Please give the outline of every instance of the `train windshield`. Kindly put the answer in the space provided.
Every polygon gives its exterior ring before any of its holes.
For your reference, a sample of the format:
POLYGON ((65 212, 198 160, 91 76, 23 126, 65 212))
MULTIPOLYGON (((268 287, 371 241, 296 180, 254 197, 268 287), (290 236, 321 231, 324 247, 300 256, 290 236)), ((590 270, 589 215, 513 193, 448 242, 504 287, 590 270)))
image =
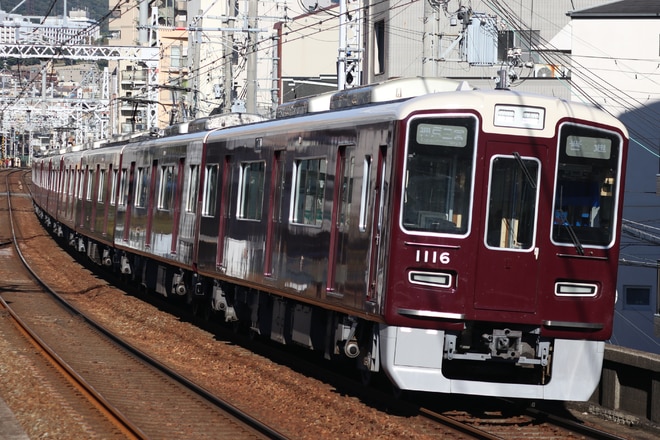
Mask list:
POLYGON ((620 162, 621 138, 616 134, 582 126, 564 125, 561 130, 557 169, 552 236, 554 242, 573 245, 581 253, 582 245, 609 246, 614 240, 614 226, 620 162))
POLYGON ((410 231, 456 234, 466 234, 468 229, 470 200, 471 198, 476 119, 469 117, 421 118, 410 121, 404 179, 401 221, 404 229, 410 231))

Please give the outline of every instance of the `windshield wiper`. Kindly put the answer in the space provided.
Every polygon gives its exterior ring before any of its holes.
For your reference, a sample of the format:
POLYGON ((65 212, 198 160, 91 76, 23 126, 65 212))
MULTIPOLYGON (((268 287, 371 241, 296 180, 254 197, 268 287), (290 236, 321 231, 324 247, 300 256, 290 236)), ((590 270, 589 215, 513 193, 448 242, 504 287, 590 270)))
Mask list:
MULTIPOLYGON (((567 230, 569 236, 575 247, 578 254, 580 255, 584 255, 584 249, 579 240, 571 224, 567 221, 563 221, 562 224, 567 230)), ((561 215, 562 220, 565 213, 560 208, 559 212, 561 215)))
POLYGON ((532 189, 536 189, 536 183, 533 177, 518 152, 513 152, 513 155, 522 171, 524 173, 527 180, 532 189))

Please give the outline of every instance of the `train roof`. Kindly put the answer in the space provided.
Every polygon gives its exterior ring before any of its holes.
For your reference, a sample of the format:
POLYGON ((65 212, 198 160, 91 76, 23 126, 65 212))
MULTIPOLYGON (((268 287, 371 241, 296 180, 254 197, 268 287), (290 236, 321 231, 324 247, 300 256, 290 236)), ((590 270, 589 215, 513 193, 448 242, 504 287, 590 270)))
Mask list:
POLYGON ((303 98, 282 104, 277 108, 276 117, 283 118, 331 110, 336 110, 387 102, 400 101, 428 94, 473 89, 466 81, 459 81, 443 78, 432 78, 416 77, 414 78, 402 78, 394 79, 375 84, 337 91, 303 98))

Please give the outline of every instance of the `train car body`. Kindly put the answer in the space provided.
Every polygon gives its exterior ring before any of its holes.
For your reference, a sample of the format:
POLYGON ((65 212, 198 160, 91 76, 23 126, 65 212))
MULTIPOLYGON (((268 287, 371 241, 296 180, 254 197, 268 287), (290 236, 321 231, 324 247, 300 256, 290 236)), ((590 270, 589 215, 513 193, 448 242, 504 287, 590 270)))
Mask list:
POLYGON ((299 116, 141 141, 104 153, 102 147, 71 158, 62 155, 60 168, 82 163, 77 204, 62 195, 55 211, 38 192, 34 201, 84 241, 100 248, 117 270, 158 294, 183 298, 204 316, 242 323, 251 331, 282 343, 293 343, 322 351, 329 357, 352 358, 363 372, 384 371, 398 388, 408 390, 567 400, 587 400, 599 382, 605 340, 611 335, 627 140, 623 124, 594 108, 555 99, 503 90, 475 91, 461 83, 417 78, 389 82, 283 106, 283 112, 299 116), (116 185, 109 180, 104 188, 116 188, 117 204, 102 204, 98 183, 85 183, 86 176, 98 179, 103 162, 117 164, 116 185), (85 200, 85 184, 97 196, 85 200), (320 102, 326 111, 311 110, 320 102))

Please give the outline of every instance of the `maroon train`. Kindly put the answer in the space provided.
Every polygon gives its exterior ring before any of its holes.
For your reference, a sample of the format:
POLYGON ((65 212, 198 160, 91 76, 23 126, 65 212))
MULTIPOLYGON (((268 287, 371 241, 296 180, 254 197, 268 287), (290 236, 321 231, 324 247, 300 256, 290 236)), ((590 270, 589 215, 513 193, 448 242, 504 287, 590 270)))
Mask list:
POLYGON ((500 90, 475 90, 460 82, 419 78, 392 81, 281 105, 278 119, 256 122, 245 115, 224 115, 170 128, 167 136, 139 138, 79 151, 63 151, 33 160, 36 211, 47 226, 77 249, 149 290, 170 297, 180 297, 203 317, 245 324, 251 331, 277 341, 323 351, 327 357, 352 357, 363 372, 384 371, 399 389, 544 399, 587 400, 598 384, 605 342, 611 335, 615 296, 627 135, 623 124, 596 108, 552 98, 500 90))

